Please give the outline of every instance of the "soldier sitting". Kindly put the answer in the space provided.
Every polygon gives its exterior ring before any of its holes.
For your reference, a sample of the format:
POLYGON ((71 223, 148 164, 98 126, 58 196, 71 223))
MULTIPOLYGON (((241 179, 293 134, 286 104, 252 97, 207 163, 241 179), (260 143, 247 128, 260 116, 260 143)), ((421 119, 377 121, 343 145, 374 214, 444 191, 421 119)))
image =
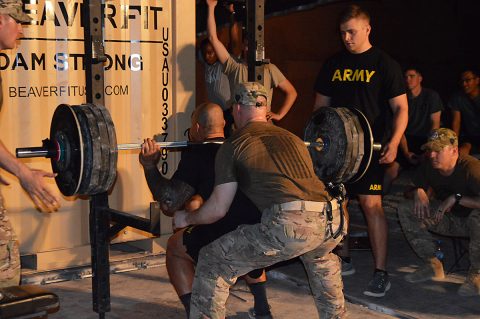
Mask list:
POLYGON ((406 237, 415 252, 424 260, 425 264, 416 271, 405 276, 405 280, 412 283, 444 278, 444 272, 442 262, 434 255, 435 247, 432 235, 429 231, 448 236, 466 236, 470 238, 469 250, 471 264, 467 278, 458 291, 458 295, 465 296, 480 295, 480 161, 468 155, 458 154, 458 137, 451 129, 439 128, 432 131, 427 143, 421 147, 428 152, 429 161, 425 161, 417 170, 413 178, 413 183, 416 188, 413 193, 413 199, 400 204, 398 212, 400 221, 406 237))

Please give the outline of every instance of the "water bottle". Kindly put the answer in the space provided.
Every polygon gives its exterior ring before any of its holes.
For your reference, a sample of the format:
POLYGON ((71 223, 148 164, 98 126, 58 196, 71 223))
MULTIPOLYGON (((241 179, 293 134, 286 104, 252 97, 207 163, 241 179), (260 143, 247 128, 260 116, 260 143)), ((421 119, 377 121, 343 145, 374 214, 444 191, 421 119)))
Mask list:
POLYGON ((437 240, 435 241, 436 247, 435 251, 434 256, 443 263, 444 261, 444 257, 445 257, 444 253, 442 249, 442 240, 437 240))

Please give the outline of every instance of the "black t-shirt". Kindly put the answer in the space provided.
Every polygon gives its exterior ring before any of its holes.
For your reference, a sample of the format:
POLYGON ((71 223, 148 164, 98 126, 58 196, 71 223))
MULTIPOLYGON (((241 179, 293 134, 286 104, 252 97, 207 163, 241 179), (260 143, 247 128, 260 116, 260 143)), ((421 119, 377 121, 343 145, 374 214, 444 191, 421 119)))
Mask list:
MULTIPOLYGON (((200 145, 193 145, 184 149, 177 169, 172 178, 183 181, 195 189, 195 193, 200 195, 204 200, 208 199, 213 191, 215 176, 215 160, 216 154, 221 145, 213 143, 200 145)), ((259 222, 261 214, 255 205, 238 189, 235 197, 225 217, 215 223, 226 223, 229 225, 249 224, 259 222)))
POLYGON ((320 71, 315 84, 315 91, 331 98, 331 107, 339 107, 356 108, 364 113, 372 127, 374 137, 376 141, 381 141, 390 133, 386 129, 391 127, 392 112, 388 100, 405 93, 405 85, 401 69, 398 63, 385 53, 377 48, 373 47, 362 54, 353 54, 345 50, 328 59, 320 71))
POLYGON ((420 93, 416 98, 407 93, 408 103, 409 108, 408 109, 409 120, 405 135, 410 136, 427 138, 431 129, 431 122, 430 115, 443 110, 443 104, 439 95, 436 91, 423 87, 420 93))
MULTIPOLYGON (((412 179, 414 185, 425 190, 431 187, 434 192, 435 198, 442 201, 446 199, 450 195, 458 193, 468 196, 476 197, 480 195, 480 160, 468 155, 459 155, 455 168, 452 174, 448 176, 444 176, 431 166, 430 161, 424 161, 417 169, 412 179)), ((467 216, 472 209, 457 205, 451 211, 458 216, 467 216)))
POLYGON ((448 107, 452 109, 461 113, 461 128, 460 135, 462 136, 475 137, 480 138, 480 95, 472 99, 468 97, 464 92, 458 92, 452 96, 448 103, 448 107))

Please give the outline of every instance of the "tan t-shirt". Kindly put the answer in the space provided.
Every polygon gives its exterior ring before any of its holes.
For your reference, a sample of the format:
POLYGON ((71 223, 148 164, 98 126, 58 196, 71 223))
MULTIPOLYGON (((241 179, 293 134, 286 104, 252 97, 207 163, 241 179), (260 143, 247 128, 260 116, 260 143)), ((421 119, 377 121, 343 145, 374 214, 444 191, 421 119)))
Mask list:
MULTIPOLYGON (((224 66, 224 72, 227 76, 229 80, 230 87, 231 93, 231 99, 227 104, 231 106, 233 102, 233 91, 236 84, 246 82, 248 81, 248 69, 247 65, 238 62, 230 55, 224 66)), ((264 81, 263 85, 268 91, 268 110, 269 112, 273 95, 273 89, 279 85, 283 81, 287 79, 275 65, 270 63, 271 64, 265 64, 263 77, 264 81)))
POLYGON ((304 142, 292 133, 270 123, 260 122, 252 122, 234 133, 220 148, 217 153, 215 171, 216 176, 215 185, 233 182, 238 182, 239 187, 253 202, 261 211, 273 205, 296 200, 326 201, 331 199, 326 191, 325 186, 315 174, 311 158, 304 142))

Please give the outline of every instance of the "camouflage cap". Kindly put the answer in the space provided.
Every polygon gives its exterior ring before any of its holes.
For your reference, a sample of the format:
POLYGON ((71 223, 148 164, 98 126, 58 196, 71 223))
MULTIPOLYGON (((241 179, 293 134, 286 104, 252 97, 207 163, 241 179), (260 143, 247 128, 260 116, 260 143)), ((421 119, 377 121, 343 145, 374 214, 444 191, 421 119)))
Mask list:
POLYGON ((246 82, 235 85, 234 93, 234 102, 243 105, 256 106, 258 107, 267 105, 257 105, 257 97, 262 96, 266 98, 264 99, 268 99, 267 90, 260 84, 256 82, 246 82))
POLYGON ((18 22, 28 22, 32 20, 32 18, 23 11, 23 5, 21 0, 0 0, 0 14, 5 14, 10 16, 18 22))
POLYGON ((433 151, 437 152, 442 150, 445 146, 458 146, 458 140, 457 136, 455 132, 447 128, 439 128, 433 130, 428 138, 428 142, 421 146, 421 150, 433 151))

